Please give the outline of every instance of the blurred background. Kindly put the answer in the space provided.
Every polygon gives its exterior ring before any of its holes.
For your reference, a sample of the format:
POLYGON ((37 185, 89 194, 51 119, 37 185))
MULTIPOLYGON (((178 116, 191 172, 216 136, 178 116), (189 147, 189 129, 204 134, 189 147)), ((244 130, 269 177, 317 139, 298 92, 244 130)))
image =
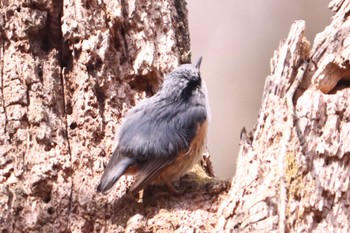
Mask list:
POLYGON ((202 76, 206 82, 208 89, 212 116, 208 144, 216 175, 222 178, 233 178, 236 168, 236 160, 238 153, 238 147, 240 131, 244 126, 248 131, 252 130, 257 120, 262 94, 263 87, 265 79, 270 72, 270 60, 273 55, 273 51, 277 49, 280 41, 287 37, 290 27, 295 20, 306 20, 306 37, 312 44, 316 34, 322 31, 330 22, 332 14, 328 8, 329 0, 294 0, 290 1, 264 0, 241 1, 233 0, 202 0, 198 1, 188 0, 189 20, 193 62, 202 54, 203 58, 201 69, 202 76))

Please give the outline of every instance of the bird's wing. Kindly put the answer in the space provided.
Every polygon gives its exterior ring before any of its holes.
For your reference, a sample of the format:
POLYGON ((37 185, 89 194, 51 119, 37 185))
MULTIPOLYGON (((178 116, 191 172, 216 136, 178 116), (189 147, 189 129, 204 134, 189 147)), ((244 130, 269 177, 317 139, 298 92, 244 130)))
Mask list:
POLYGON ((102 192, 104 193, 108 191, 124 173, 128 167, 134 163, 134 158, 125 156, 123 156, 120 152, 119 148, 117 147, 114 151, 112 156, 106 168, 98 186, 97 187, 97 192, 102 192))
POLYGON ((174 162, 179 154, 188 150, 191 143, 196 136, 198 128, 207 118, 207 113, 204 105, 187 105, 183 103, 177 106, 176 105, 158 106, 154 111, 143 112, 143 116, 132 122, 127 122, 126 127, 121 131, 119 145, 124 154, 127 154, 134 158, 137 164, 138 170, 135 176, 135 182, 130 189, 134 193, 142 189, 154 179, 167 167, 174 162))
POLYGON ((134 194, 143 189, 153 180, 165 169, 172 163, 174 159, 164 158, 157 158, 159 159, 149 161, 142 165, 134 177, 135 181, 132 185, 130 189, 130 191, 134 194))
POLYGON ((204 122, 207 118, 207 113, 204 105, 195 105, 188 103, 183 103, 179 104, 165 104, 158 106, 153 103, 154 108, 147 107, 145 111, 140 111, 135 113, 129 118, 127 118, 125 123, 120 131, 119 140, 119 146, 124 155, 130 156, 142 161, 161 157, 170 158, 176 157, 179 152, 188 149, 189 145, 196 135, 198 125, 204 122))

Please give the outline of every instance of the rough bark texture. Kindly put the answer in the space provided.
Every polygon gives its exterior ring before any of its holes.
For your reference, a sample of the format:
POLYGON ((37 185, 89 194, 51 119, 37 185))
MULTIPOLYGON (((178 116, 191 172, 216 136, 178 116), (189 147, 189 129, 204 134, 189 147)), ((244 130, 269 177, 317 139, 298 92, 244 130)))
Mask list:
POLYGON ((186 6, 184 0, 168 1, 145 1, 141 0, 73 1, 51 0, 23 1, 0 0, 0 194, 0 229, 2 233, 11 232, 106 232, 175 230, 186 232, 192 229, 211 231, 215 227, 217 207, 230 184, 207 176, 199 172, 185 177, 177 184, 183 193, 179 198, 158 192, 154 196, 145 194, 142 202, 123 196, 130 180, 124 178, 108 196, 96 194, 95 187, 112 152, 114 135, 125 112, 139 100, 156 92, 164 74, 179 64, 191 60, 187 54, 190 50, 186 6))
POLYGON ((169 1, 12 1, 0 0, 0 226, 1 232, 150 232, 154 231, 209 232, 216 230, 220 232, 313 232, 348 232, 350 213, 350 110, 349 103, 350 58, 349 1, 337 0, 331 2, 330 7, 335 12, 331 25, 316 37, 313 48, 303 36, 305 26, 303 21, 294 22, 288 37, 275 53, 271 63, 271 75, 267 78, 257 126, 252 134, 242 131, 241 146, 236 175, 232 182, 232 187, 227 197, 228 183, 208 176, 199 167, 174 185, 180 190, 180 196, 173 196, 161 189, 147 189, 139 200, 124 194, 131 180, 124 177, 112 192, 106 196, 96 194, 95 187, 112 152, 114 135, 125 112, 139 100, 156 92, 164 74, 180 63, 188 62, 189 40, 185 3, 181 0, 169 1))
POLYGON ((305 25, 301 20, 294 23, 287 39, 283 42, 271 61, 271 74, 266 80, 262 104, 257 125, 252 133, 242 133, 241 148, 237 165, 237 173, 228 196, 220 208, 217 232, 349 232, 350 206, 350 90, 349 86, 350 74, 349 58, 350 54, 350 21, 349 17, 350 1, 335 0, 331 2, 330 7, 334 14, 331 24, 321 33, 317 35, 311 50, 303 34, 305 25))

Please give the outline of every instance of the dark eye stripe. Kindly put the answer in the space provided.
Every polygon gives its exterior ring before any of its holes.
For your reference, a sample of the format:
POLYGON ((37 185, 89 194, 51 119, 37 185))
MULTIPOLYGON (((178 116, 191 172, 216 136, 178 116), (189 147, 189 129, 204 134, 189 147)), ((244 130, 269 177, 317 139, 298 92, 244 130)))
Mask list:
POLYGON ((182 96, 182 98, 187 99, 191 97, 193 91, 201 85, 201 78, 197 78, 199 79, 193 79, 188 82, 187 85, 183 90, 181 94, 182 96))

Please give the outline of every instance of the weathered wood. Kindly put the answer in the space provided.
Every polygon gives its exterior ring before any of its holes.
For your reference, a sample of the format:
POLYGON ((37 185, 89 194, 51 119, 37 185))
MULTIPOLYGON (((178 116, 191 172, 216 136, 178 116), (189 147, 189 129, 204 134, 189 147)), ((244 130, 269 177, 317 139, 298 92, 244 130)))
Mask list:
POLYGON ((218 204, 228 188, 229 184, 204 175, 195 175, 197 182, 187 176, 181 180, 179 190, 186 193, 179 197, 164 195, 152 197, 141 203, 131 198, 123 197, 131 179, 123 179, 109 195, 105 196, 96 194, 95 188, 102 174, 104 164, 108 161, 115 146, 114 135, 125 112, 139 100, 156 92, 164 74, 181 63, 188 62, 190 48, 186 5, 185 1, 114 1, 0 1, 0 193, 0 232, 110 232, 140 230, 144 231, 173 230, 186 231, 192 229, 214 229, 218 204))
POLYGON ((304 22, 300 21, 294 23, 287 38, 275 53, 271 63, 271 74, 266 80, 258 122, 252 134, 243 134, 237 166, 237 173, 232 182, 232 187, 227 198, 220 207, 217 232, 349 232, 350 207, 349 203, 350 191, 349 187, 350 161, 349 154, 350 129, 349 125, 350 113, 349 101, 350 96, 349 77, 350 38, 348 13, 350 9, 350 3, 346 1, 332 1, 330 7, 335 12, 331 24, 317 36, 311 50, 304 36, 304 22), (291 95, 292 85, 296 77, 303 78, 295 95, 291 95), (309 62, 308 68, 303 76, 304 70, 297 76, 297 70, 305 60, 309 62))
POLYGON ((271 61, 271 74, 266 80, 260 112, 255 130, 249 134, 242 130, 240 155, 237 164, 237 173, 232 182, 232 188, 227 196, 228 183, 208 176, 199 168, 175 184, 181 194, 175 197, 153 188, 145 191, 142 201, 124 195, 130 179, 123 179, 108 196, 97 195, 95 187, 113 148, 114 135, 125 112, 140 99, 155 93, 164 74, 180 63, 188 61, 189 41, 185 1, 138 1, 0 1, 0 230, 4 232, 140 232, 148 231, 209 232, 216 230, 222 232, 298 232, 349 231, 350 206, 349 199, 350 161, 349 54, 349 20, 350 2, 342 0, 332 1, 329 7, 335 12, 331 25, 317 36, 311 50, 309 42, 304 38, 304 21, 294 23, 287 39, 283 42, 271 61))

